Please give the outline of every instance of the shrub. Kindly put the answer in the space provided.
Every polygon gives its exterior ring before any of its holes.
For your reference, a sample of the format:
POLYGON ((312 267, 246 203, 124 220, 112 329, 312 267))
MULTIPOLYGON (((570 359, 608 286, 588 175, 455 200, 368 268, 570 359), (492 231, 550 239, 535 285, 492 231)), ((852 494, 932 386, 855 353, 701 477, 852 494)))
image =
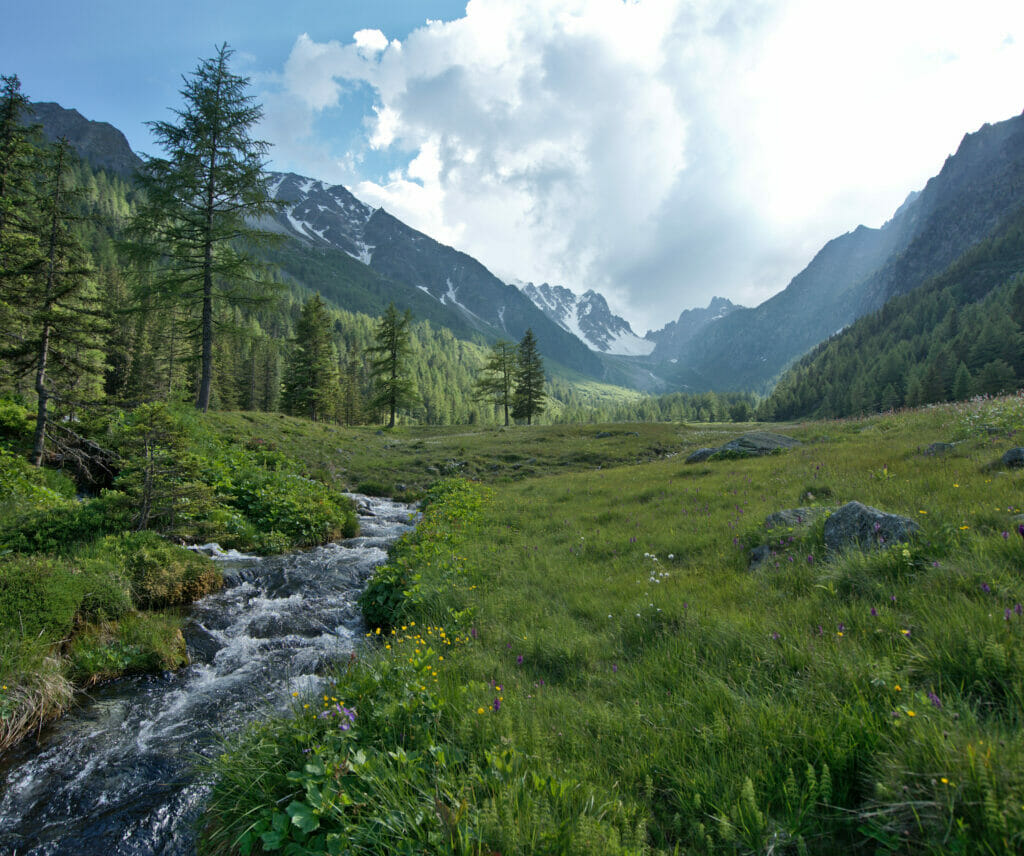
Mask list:
POLYGON ((144 531, 106 537, 98 547, 117 557, 130 584, 133 602, 139 609, 149 609, 189 603, 219 588, 222 584, 222 577, 216 566, 209 558, 170 543, 153 532, 144 531))
POLYGON ((0 625, 24 636, 35 636, 42 633, 45 638, 52 641, 60 639, 70 632, 83 595, 81 576, 74 573, 65 561, 47 556, 10 556, 0 563, 0 625))
POLYGON ((250 467, 235 473, 233 482, 225 487, 231 505, 242 513, 258 531, 282 533, 294 546, 313 546, 343 537, 352 537, 358 532, 358 525, 354 503, 347 497, 322 484, 294 474, 271 471, 250 467))
POLYGON ((60 502, 21 514, 0 528, 0 547, 22 553, 62 551, 74 545, 91 541, 104 535, 122 531, 130 524, 130 510, 125 496, 117 491, 104 491, 99 497, 81 502, 60 502))

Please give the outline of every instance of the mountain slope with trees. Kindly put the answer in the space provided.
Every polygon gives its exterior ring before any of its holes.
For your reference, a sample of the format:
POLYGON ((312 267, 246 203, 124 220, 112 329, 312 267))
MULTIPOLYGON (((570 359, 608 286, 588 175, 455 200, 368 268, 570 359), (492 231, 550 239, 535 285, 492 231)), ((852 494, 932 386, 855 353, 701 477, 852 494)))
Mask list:
POLYGON ((908 294, 892 298, 881 309, 859 319, 846 330, 815 348, 784 375, 758 413, 767 418, 840 417, 893 408, 964 399, 973 395, 1007 393, 1024 386, 1024 207, 993 236, 972 248, 940 274, 908 294))
POLYGON ((753 309, 742 308, 706 327, 675 355, 677 369, 664 375, 675 384, 696 388, 765 390, 790 362, 864 314, 880 309, 889 298, 910 292, 1009 222, 1024 203, 1024 115, 967 133, 959 147, 921 192, 913 194, 881 229, 861 227, 828 243, 786 289, 753 309))

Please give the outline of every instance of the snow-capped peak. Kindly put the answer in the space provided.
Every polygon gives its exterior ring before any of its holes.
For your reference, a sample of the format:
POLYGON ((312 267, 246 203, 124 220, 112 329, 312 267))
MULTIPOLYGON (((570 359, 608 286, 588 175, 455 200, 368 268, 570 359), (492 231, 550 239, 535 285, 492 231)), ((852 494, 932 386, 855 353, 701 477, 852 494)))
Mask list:
POLYGON ((517 283, 515 285, 542 311, 560 326, 577 337, 592 350, 610 354, 634 356, 648 355, 653 349, 655 344, 635 335, 627 321, 611 313, 604 297, 595 291, 589 290, 581 296, 562 286, 552 286, 546 283, 537 286, 532 283, 517 283))

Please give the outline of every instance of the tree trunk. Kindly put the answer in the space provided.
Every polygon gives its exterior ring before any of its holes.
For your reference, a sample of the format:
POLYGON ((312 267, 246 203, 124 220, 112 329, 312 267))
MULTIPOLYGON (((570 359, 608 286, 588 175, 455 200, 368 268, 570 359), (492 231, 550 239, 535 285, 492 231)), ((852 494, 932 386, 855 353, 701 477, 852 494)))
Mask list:
MULTIPOLYGON (((206 229, 203 266, 203 287, 201 363, 201 378, 196 407, 204 413, 208 412, 212 382, 213 338, 213 271, 213 221, 215 206, 215 178, 217 167, 217 150, 219 143, 215 132, 210 144, 210 153, 208 183, 206 191, 206 229)), ((218 81, 217 93, 219 97, 220 86, 218 81)))
POLYGON ((38 398, 37 416, 31 461, 34 466, 40 467, 42 463, 45 445, 46 428, 48 417, 48 408, 49 394, 45 384, 49 345, 49 337, 50 329, 47 323, 44 328, 39 350, 35 386, 38 398))

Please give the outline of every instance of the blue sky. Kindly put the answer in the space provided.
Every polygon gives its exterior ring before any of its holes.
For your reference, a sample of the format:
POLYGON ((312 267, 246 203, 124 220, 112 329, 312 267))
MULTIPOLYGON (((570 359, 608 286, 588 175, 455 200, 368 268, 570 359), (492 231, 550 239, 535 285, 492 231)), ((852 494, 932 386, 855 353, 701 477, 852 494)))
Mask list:
POLYGON ((369 204, 383 207, 420 230, 474 255, 501 277, 600 290, 640 334, 719 294, 750 306, 781 290, 827 240, 863 224, 877 228, 953 154, 965 133, 1021 113, 1024 103, 1024 3, 1015 0, 735 0, 523 0, 278 2, 215 0, 170 3, 38 0, 8 4, 0 37, 0 73, 16 73, 32 99, 54 101, 121 128, 136 151, 154 153, 144 122, 169 117, 184 75, 225 40, 236 51, 232 69, 248 76, 266 114, 258 133, 272 143, 271 166, 343 184, 369 204))

